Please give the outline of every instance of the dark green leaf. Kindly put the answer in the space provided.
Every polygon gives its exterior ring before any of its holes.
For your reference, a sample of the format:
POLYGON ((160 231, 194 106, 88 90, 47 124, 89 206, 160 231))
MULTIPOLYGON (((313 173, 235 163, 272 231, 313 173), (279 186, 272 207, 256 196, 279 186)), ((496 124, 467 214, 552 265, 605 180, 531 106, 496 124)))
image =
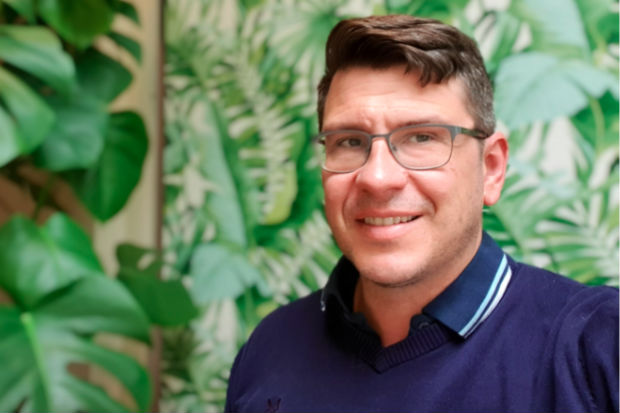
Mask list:
POLYGON ((153 277, 158 277, 159 273, 163 264, 160 252, 154 249, 143 248, 132 244, 122 244, 117 247, 116 252, 118 262, 123 272, 139 273, 141 275, 147 275, 153 277))
POLYGON ((115 43, 129 52, 136 60, 136 61, 140 63, 142 59, 141 47, 139 43, 132 39, 119 33, 113 32, 108 35, 115 43))
POLYGON ((118 6, 116 11, 121 14, 127 17, 131 20, 138 24, 140 23, 138 14, 134 5, 126 1, 121 1, 118 6))
POLYGON ((188 292, 180 280, 163 281, 150 275, 131 272, 125 272, 122 268, 118 278, 129 289, 135 298, 141 305, 150 319, 151 323, 162 326, 175 326, 185 324, 198 315, 198 312, 188 292))
POLYGON ((192 296, 197 303, 202 304, 226 298, 234 298, 240 295, 245 289, 255 284, 261 277, 257 269, 250 264, 245 256, 221 244, 204 244, 196 248, 192 257, 190 273, 193 281, 191 289, 192 296))
POLYGON ((93 48, 90 48, 76 59, 78 79, 83 93, 96 98, 106 103, 110 103, 131 84, 132 75, 123 65, 93 48))
POLYGON ((31 24, 35 23, 36 18, 35 11, 35 7, 34 0, 4 0, 2 1, 8 4, 31 24))
POLYGON ((103 275, 101 267, 91 247, 88 237, 74 222, 64 215, 56 214, 50 218, 43 227, 37 227, 35 223, 23 217, 17 216, 11 219, 0 228, 0 287, 6 290, 14 301, 24 308, 33 308, 44 296, 85 276, 98 276, 103 275))
POLYGON ((104 221, 116 214, 125 204, 140 178, 142 167, 147 150, 148 142, 145 127, 140 116, 132 112, 123 112, 110 115, 103 151, 96 164, 85 172, 73 172, 66 175, 78 195, 97 218, 104 221))
POLYGON ((91 45, 96 37, 109 31, 114 16, 114 12, 110 7, 106 0, 39 0, 37 4, 39 13, 43 19, 61 35, 65 40, 81 49, 83 49, 91 45))
POLYGON ((95 164, 102 154, 108 120, 108 114, 105 105, 87 95, 78 92, 68 97, 53 96, 48 98, 48 102, 55 111, 57 120, 44 142, 34 153, 34 160, 38 166, 55 171, 64 171, 79 168, 88 168, 95 164))
POLYGON ((0 66, 0 101, 8 111, 3 111, 1 122, 8 125, 0 137, 0 166, 11 160, 17 155, 30 153, 41 143, 52 126, 55 119, 54 113, 40 97, 18 78, 0 66))
POLYGON ((71 57, 62 50, 62 46, 58 38, 48 29, 44 27, 20 26, 0 26, 0 58, 16 67, 37 77, 57 90, 65 94, 69 92, 75 83, 75 69, 71 57))

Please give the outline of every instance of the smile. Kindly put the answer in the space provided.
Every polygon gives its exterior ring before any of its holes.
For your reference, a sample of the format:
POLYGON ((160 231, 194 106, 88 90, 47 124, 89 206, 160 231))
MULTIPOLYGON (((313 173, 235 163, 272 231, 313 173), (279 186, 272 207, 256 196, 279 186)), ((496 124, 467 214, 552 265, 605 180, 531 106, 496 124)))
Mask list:
POLYGON ((364 218, 364 223, 375 226, 383 226, 396 225, 396 224, 409 222, 415 219, 415 216, 398 216, 396 217, 368 217, 364 218))

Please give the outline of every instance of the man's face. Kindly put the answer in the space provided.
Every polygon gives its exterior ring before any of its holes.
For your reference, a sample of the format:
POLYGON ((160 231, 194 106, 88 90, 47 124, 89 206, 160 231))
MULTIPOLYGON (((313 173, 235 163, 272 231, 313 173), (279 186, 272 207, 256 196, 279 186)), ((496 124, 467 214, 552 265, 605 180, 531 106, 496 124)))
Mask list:
MULTIPOLYGON (((384 139, 374 139, 367 164, 351 173, 322 172, 326 217, 341 251, 354 263, 362 276, 381 285, 400 286, 432 277, 453 277, 459 274, 473 257, 480 243, 482 227, 481 211, 484 203, 491 204, 497 200, 503 181, 507 152, 504 136, 497 134, 486 140, 483 150, 477 140, 465 135, 456 136, 451 160, 444 166, 433 170, 415 171, 405 169, 395 161, 384 139)), ((332 81, 324 110, 324 130, 356 129, 371 133, 386 133, 401 126, 422 123, 438 123, 454 125, 473 129, 474 122, 465 105, 465 96, 461 80, 454 79, 447 82, 419 87, 417 73, 404 73, 403 66, 386 69, 354 68, 337 72, 332 81)))

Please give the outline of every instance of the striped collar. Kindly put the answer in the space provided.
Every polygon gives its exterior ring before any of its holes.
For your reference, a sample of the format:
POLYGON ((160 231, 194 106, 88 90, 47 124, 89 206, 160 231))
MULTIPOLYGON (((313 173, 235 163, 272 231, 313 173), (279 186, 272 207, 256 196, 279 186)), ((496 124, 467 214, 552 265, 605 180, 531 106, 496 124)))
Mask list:
MULTIPOLYGON (((423 309, 423 314, 438 321, 465 339, 489 316, 499 303, 505 292, 511 277, 511 272, 506 255, 490 236, 484 231, 481 244, 473 259, 455 281, 423 309)), ((324 311, 329 297, 333 298, 350 322, 359 326, 365 330, 369 329, 362 314, 351 312, 353 293, 359 274, 350 261, 343 257, 332 273, 322 293, 321 304, 324 311)), ((418 316, 414 316, 412 322, 418 316)))

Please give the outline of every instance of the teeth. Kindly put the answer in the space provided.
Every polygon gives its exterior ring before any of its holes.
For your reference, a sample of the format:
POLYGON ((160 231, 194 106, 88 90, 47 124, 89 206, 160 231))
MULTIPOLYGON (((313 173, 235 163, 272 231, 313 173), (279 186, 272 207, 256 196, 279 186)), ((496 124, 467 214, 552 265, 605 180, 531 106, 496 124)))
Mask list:
POLYGON ((408 222, 414 219, 414 216, 403 216, 399 217, 388 217, 384 218, 380 217, 367 217, 363 219, 366 224, 378 226, 386 226, 393 225, 401 223, 408 222))

